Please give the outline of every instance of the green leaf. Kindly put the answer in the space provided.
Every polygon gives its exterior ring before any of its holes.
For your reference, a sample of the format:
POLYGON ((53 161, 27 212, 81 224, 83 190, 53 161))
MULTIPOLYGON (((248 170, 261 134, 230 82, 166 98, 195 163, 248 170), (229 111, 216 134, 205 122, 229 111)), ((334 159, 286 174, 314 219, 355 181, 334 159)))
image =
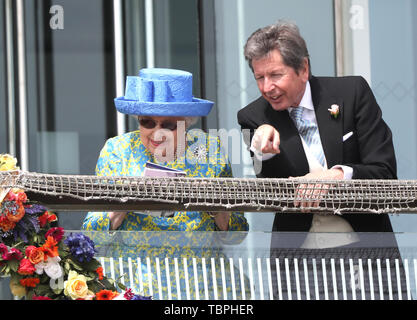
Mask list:
POLYGON ((122 290, 126 290, 128 288, 126 286, 121 283, 119 283, 117 284, 120 289, 122 290))
POLYGON ((37 295, 43 296, 49 293, 51 290, 50 286, 46 284, 38 284, 35 289, 37 295))
POLYGON ((55 288, 57 289, 53 289, 53 291, 56 295, 60 295, 63 291, 63 289, 61 288, 55 288))
POLYGON ((81 271, 84 269, 78 264, 77 263, 70 259, 68 259, 68 261, 76 270, 81 271))
POLYGON ((98 267, 102 266, 101 265, 97 260, 93 259, 92 260, 83 264, 85 270, 90 271, 95 271, 98 267))
POLYGON ((8 274, 7 269, 7 265, 6 264, 4 265, 3 266, 0 271, 0 274, 8 274))
POLYGON ((12 260, 8 262, 8 265, 11 271, 12 270, 13 272, 17 272, 17 271, 19 267, 19 261, 15 260, 12 260))

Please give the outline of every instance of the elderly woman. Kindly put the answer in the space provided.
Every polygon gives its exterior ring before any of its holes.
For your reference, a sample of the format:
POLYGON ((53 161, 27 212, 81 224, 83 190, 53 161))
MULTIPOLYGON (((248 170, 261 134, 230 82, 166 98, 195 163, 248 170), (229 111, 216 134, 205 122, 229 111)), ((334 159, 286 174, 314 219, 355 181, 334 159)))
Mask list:
MULTIPOLYGON (((213 102, 192 97, 192 74, 184 71, 168 69, 141 69, 138 77, 128 77, 125 96, 114 99, 117 111, 137 117, 139 124, 139 130, 131 132, 109 139, 105 144, 97 161, 96 174, 100 176, 143 176, 147 162, 157 163, 173 169, 184 171, 187 177, 203 178, 220 177, 232 177, 232 170, 227 157, 221 147, 219 138, 211 136, 200 130, 188 130, 198 117, 207 115, 213 106, 213 102)), ((163 216, 157 216, 144 212, 89 212, 84 221, 83 228, 87 230, 168 231, 248 231, 248 224, 242 212, 176 212, 163 216)), ((134 257, 141 253, 150 256, 166 257, 167 251, 171 251, 185 237, 180 233, 165 233, 157 235, 163 246, 169 244, 164 250, 159 243, 157 248, 150 246, 144 237, 131 235, 123 241, 126 247, 119 254, 134 257)), ((213 237, 199 237, 198 247, 213 247, 213 237)), ((192 250, 190 255, 201 256, 201 251, 192 250)), ((179 245, 184 248, 187 244, 179 245)))

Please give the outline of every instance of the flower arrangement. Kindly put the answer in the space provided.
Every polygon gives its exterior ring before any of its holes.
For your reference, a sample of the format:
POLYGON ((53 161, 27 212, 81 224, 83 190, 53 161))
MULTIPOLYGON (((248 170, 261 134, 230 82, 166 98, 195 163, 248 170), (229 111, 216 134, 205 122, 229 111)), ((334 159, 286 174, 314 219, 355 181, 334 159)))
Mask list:
MULTIPOLYGON (((38 204, 30 203, 24 191, 19 189, 4 190, 0 190, 0 276, 10 276, 10 288, 13 295, 32 300, 143 300, 152 298, 135 294, 120 283, 103 275, 103 269, 98 260, 94 258, 96 251, 94 242, 82 233, 71 234, 65 237, 64 228, 56 226, 57 216, 38 204)), ((15 159, 8 155, 0 155, 0 171, 18 170, 15 159)))

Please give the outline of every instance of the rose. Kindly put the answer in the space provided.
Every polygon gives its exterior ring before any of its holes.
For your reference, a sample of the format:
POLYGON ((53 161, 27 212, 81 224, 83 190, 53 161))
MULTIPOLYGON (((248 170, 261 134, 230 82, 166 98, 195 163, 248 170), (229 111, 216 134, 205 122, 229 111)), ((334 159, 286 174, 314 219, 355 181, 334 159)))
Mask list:
POLYGON ((35 271, 36 270, 32 263, 28 260, 30 259, 22 259, 19 266, 18 273, 22 275, 32 275, 35 271))
POLYGON ((17 162, 17 159, 12 156, 8 154, 1 154, 0 157, 0 171, 5 171, 18 170, 18 167, 16 166, 17 162))
POLYGON ((79 298, 83 299, 86 298, 89 292, 87 284, 86 276, 80 275, 75 271, 71 270, 68 275, 68 280, 64 282, 64 293, 65 295, 70 297, 74 300, 79 298))
MULTIPOLYGON (((44 252, 42 248, 35 248, 37 247, 32 248, 28 253, 29 246, 26 250, 26 254, 28 258, 32 264, 36 265, 39 263, 44 261, 45 260, 45 256, 44 252)), ((31 247, 33 247, 32 245, 31 247)))
POLYGON ((4 231, 2 232, 6 232, 14 228, 16 224, 8 219, 6 216, 0 216, 0 228, 4 231))
POLYGON ((23 217, 25 213, 25 209, 24 209, 23 205, 19 205, 19 206, 15 211, 15 212, 6 209, 5 211, 7 215, 7 219, 12 222, 16 223, 20 221, 23 217))

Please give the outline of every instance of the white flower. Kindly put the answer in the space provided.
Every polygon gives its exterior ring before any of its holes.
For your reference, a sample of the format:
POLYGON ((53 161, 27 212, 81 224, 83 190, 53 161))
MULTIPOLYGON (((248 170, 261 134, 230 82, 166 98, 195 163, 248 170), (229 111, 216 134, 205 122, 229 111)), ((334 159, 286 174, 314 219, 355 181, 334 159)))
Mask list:
POLYGON ((36 273, 40 275, 44 272, 52 279, 57 279, 61 277, 63 273, 62 268, 59 263, 61 260, 59 256, 55 257, 49 257, 45 262, 41 262, 35 265, 36 271, 36 273))
POLYGON ((62 271, 62 267, 60 266, 59 261, 51 261, 48 260, 52 260, 51 258, 47 260, 48 262, 44 270, 47 275, 52 279, 57 279, 61 277, 63 273, 62 271))
POLYGON ((47 264, 47 263, 43 261, 41 262, 40 262, 35 265, 36 273, 39 275, 43 274, 45 268, 47 264))
POLYGON ((329 110, 328 108, 328 110, 333 117, 336 118, 337 118, 339 114, 339 110, 340 108, 337 104, 333 104, 329 110))

